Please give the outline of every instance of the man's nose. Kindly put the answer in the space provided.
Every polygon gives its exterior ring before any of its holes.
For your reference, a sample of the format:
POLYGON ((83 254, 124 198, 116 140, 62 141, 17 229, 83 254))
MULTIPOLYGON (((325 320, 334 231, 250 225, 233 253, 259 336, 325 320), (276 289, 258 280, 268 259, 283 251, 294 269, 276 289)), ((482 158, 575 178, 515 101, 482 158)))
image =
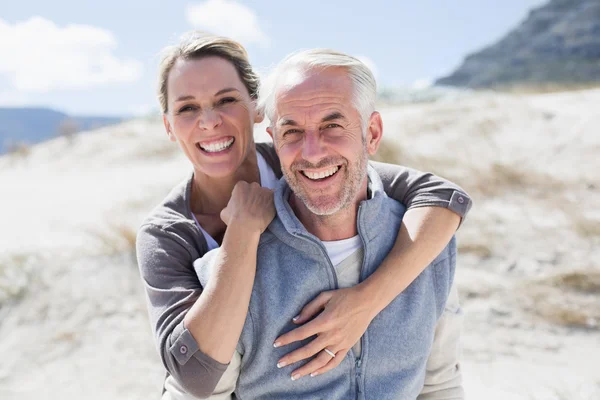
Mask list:
POLYGON ((208 108, 202 110, 198 124, 201 129, 209 130, 214 129, 219 126, 220 126, 222 122, 220 114, 212 108, 208 108))
POLYGON ((311 131, 306 131, 305 133, 302 150, 302 158, 316 165, 320 160, 326 156, 326 147, 323 142, 321 136, 319 132, 311 131))

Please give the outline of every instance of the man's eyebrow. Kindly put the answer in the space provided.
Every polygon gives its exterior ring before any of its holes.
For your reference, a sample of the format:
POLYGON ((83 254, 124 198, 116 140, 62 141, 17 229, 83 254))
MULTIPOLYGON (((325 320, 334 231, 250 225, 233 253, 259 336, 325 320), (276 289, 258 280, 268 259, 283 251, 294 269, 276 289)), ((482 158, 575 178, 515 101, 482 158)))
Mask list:
POLYGON ((344 120, 346 119, 343 114, 342 114, 339 112, 334 112, 330 114, 329 114, 322 119, 321 122, 329 122, 335 120, 340 120, 340 119, 344 120))
MULTIPOLYGON (((321 122, 329 122, 335 120, 346 120, 345 116, 339 112, 331 112, 333 113, 329 114, 322 119, 321 122)), ((280 126, 298 126, 297 122, 291 119, 283 119, 278 122, 279 127, 280 126)))
MULTIPOLYGON (((214 96, 218 96, 229 92, 235 91, 239 92, 239 90, 235 88, 231 87, 230 88, 226 88, 222 89, 217 92, 216 92, 214 96)), ((196 98, 192 95, 183 95, 174 100, 177 102, 191 100, 195 99, 196 98)))
POLYGON ((298 126, 297 122, 293 120, 289 119, 283 119, 278 122, 279 127, 280 126, 298 126))

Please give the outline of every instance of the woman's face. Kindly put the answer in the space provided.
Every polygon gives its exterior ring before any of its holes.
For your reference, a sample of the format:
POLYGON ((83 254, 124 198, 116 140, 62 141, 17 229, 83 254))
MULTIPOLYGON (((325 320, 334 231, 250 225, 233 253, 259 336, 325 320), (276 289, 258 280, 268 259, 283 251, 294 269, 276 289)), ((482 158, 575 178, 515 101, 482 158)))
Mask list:
POLYGON ((168 112, 162 117, 170 139, 177 142, 193 165, 196 171, 212 177, 221 177, 233 175, 242 164, 253 148, 253 124, 261 121, 262 117, 257 114, 255 101, 251 99, 234 66, 227 60, 214 56, 210 56, 195 60, 178 60, 170 72, 167 83, 168 99, 168 112))

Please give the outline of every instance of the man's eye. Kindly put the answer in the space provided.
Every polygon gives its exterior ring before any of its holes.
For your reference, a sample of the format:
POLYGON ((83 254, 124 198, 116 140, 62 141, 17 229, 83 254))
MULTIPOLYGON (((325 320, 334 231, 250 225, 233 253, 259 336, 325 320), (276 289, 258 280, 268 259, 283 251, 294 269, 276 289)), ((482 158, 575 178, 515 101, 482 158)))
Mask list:
POLYGON ((300 133, 300 130, 296 129, 291 129, 286 131, 285 131, 283 135, 285 136, 287 135, 291 135, 300 133))
POLYGON ((327 129, 331 129, 341 127, 340 125, 335 123, 330 123, 332 124, 328 124, 323 128, 327 129))

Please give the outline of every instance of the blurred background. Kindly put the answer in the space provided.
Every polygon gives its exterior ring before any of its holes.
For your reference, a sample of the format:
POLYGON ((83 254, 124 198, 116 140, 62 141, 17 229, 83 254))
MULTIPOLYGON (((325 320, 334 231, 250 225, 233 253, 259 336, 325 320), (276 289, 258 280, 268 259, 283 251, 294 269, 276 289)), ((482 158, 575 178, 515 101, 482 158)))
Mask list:
MULTIPOLYGON (((464 383, 469 399, 600 400, 600 6, 600 0, 568 0, 344 1, 271 2, 256 0, 159 1, 145 0, 90 2, 32 0, 0 3, 0 399, 159 399, 164 374, 150 332, 144 296, 134 254, 135 233, 143 218, 191 169, 177 146, 166 139, 155 94, 159 50, 192 28, 231 36, 246 45, 252 62, 262 74, 289 52, 302 48, 329 47, 361 57, 377 76, 385 131, 379 159, 433 172, 464 186, 476 203, 458 233, 460 258, 456 277, 464 310, 463 363, 464 383)), ((255 129, 256 140, 268 140, 263 124, 255 129)))

